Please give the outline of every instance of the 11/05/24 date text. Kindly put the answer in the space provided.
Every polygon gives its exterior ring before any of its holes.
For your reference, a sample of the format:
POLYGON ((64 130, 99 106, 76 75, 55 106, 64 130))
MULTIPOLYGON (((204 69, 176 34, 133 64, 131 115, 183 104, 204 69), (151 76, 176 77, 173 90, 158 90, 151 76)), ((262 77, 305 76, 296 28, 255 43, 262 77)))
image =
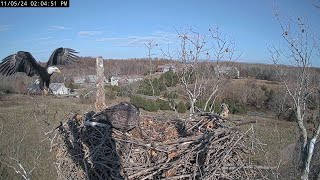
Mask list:
POLYGON ((69 7, 69 0, 0 0, 0 7, 69 7))

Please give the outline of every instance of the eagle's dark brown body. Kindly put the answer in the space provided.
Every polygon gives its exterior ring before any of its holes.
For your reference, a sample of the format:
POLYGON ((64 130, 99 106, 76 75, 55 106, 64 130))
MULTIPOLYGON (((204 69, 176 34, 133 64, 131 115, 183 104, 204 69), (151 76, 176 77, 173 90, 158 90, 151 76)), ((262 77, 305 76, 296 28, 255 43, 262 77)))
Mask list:
POLYGON ((104 110, 100 112, 93 115, 91 121, 105 124, 109 124, 116 129, 126 132, 131 130, 137 126, 139 122, 140 118, 140 112, 138 108, 132 104, 130 103, 125 102, 121 102, 121 103, 111 107, 107 108, 104 110))

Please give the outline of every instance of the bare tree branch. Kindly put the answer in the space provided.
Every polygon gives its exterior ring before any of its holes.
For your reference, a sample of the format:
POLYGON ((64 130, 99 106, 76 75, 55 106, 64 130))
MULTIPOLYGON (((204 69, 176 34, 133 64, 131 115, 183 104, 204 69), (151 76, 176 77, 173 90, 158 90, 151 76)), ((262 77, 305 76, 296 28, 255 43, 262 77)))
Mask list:
MULTIPOLYGON (((314 147, 316 141, 319 133, 315 133, 309 141, 307 127, 305 121, 305 117, 308 112, 306 108, 307 106, 308 97, 313 93, 317 85, 311 82, 311 75, 312 59, 314 56, 314 51, 317 47, 314 40, 311 36, 310 29, 306 22, 301 18, 297 18, 297 20, 289 19, 287 24, 284 24, 280 18, 279 13, 275 11, 275 17, 279 24, 282 31, 282 37, 286 45, 283 49, 273 47, 268 49, 271 55, 271 58, 278 69, 278 76, 283 82, 287 92, 292 99, 298 126, 302 139, 302 154, 306 158, 302 158, 304 165, 303 171, 300 178, 304 180, 308 179, 314 147), (279 61, 283 58, 289 59, 295 67, 295 74, 286 75, 280 70, 279 61)), ((317 132, 320 131, 320 122, 318 125, 317 132)), ((282 70, 286 69, 283 65, 282 70)))
POLYGON ((36 167, 37 163, 36 164, 36 160, 38 160, 41 154, 41 153, 33 159, 33 167, 28 167, 28 165, 22 163, 19 159, 20 149, 21 145, 23 142, 27 133, 26 129, 21 139, 16 143, 12 143, 15 145, 13 153, 15 154, 11 155, 6 153, 0 153, 0 162, 9 168, 10 168, 14 170, 16 174, 20 175, 24 180, 30 180, 33 171, 36 167))
POLYGON ((320 0, 311 0, 314 7, 318 8, 319 10, 320 8, 320 0))
POLYGON ((153 40, 151 40, 146 43, 145 44, 145 45, 147 49, 147 55, 150 65, 149 63, 150 68, 149 73, 149 82, 152 89, 153 95, 154 97, 155 95, 155 91, 152 81, 151 76, 154 70, 153 68, 152 61, 152 55, 153 57, 152 50, 157 46, 159 45, 153 40))

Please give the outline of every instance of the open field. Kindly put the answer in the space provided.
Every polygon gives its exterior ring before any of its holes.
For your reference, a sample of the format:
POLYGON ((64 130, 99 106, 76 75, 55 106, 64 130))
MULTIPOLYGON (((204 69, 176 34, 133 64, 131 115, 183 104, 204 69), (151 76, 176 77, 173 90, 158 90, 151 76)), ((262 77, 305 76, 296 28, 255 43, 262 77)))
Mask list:
MULTIPOLYGON (((45 97, 39 96, 31 96, 15 94, 11 95, 4 95, 0 96, 0 131, 1 135, 0 144, 0 153, 7 156, 18 159, 25 168, 30 171, 33 167, 32 175, 33 179, 56 179, 56 171, 54 165, 54 155, 50 151, 49 142, 46 138, 45 133, 58 126, 60 121, 70 117, 72 113, 77 112, 82 114, 94 108, 89 104, 82 104, 79 99, 69 98, 62 99, 49 96, 45 97)), ((259 164, 263 165, 274 166, 279 163, 287 163, 285 157, 281 157, 281 151, 294 142, 298 134, 294 122, 278 121, 271 118, 265 118, 254 116, 249 116, 231 115, 230 119, 258 120, 256 124, 248 125, 242 127, 244 130, 253 126, 256 138, 260 140, 263 145, 256 147, 258 153, 254 155, 253 160, 259 164)), ((11 169, 1 164, 0 179, 19 179, 19 176, 11 169)), ((153 113, 142 111, 143 114, 159 116, 167 113, 163 111, 153 113)), ((115 101, 125 101, 125 99, 118 99, 115 101)), ((175 115, 171 113, 170 117, 175 115)))
MULTIPOLYGON (((20 95, 16 94, 15 95, 1 96, 0 99, 0 125, 3 127, 0 142, 0 153, 4 153, 8 156, 18 159, 25 168, 30 171, 34 166, 35 168, 32 174, 33 179, 55 179, 56 175, 53 163, 54 157, 49 151, 49 142, 46 138, 45 133, 60 124, 59 121, 65 119, 70 113, 75 111, 84 112, 90 107, 89 105, 81 104, 75 99, 62 99, 50 97, 20 95)), ((19 179, 12 169, 4 168, 2 164, 2 171, 6 171, 1 175, 6 179, 19 179)))

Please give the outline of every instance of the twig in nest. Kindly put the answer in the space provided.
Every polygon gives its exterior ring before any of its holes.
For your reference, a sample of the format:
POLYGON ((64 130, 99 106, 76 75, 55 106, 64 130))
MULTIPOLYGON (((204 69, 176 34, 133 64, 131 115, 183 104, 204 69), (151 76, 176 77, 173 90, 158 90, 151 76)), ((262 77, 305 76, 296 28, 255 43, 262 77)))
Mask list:
MULTIPOLYGON (((211 129, 204 124, 213 121, 205 117, 199 117, 201 118, 186 122, 185 126, 190 132, 183 136, 169 137, 176 133, 171 133, 171 131, 176 131, 174 122, 166 122, 160 121, 148 123, 149 128, 142 128, 142 133, 154 137, 166 136, 163 141, 157 139, 153 140, 149 138, 145 140, 140 136, 115 130, 108 126, 102 127, 80 127, 70 121, 61 125, 63 131, 57 132, 57 137, 54 137, 57 149, 57 163, 61 172, 59 176, 67 179, 71 177, 81 179, 80 177, 91 179, 161 179, 165 178, 170 179, 186 179, 190 178, 199 179, 218 179, 222 177, 228 179, 252 179, 257 178, 259 170, 270 170, 267 168, 254 166, 249 163, 246 148, 247 132, 243 133, 236 131, 240 126, 251 123, 255 123, 255 121, 250 121, 236 124, 230 127, 225 125, 221 119, 216 119, 222 124, 211 129), (201 127, 202 131, 191 132, 197 127, 201 127), (67 172, 68 169, 73 169, 73 172, 67 172)), ((143 116, 149 121, 157 121, 152 118, 143 116)))

